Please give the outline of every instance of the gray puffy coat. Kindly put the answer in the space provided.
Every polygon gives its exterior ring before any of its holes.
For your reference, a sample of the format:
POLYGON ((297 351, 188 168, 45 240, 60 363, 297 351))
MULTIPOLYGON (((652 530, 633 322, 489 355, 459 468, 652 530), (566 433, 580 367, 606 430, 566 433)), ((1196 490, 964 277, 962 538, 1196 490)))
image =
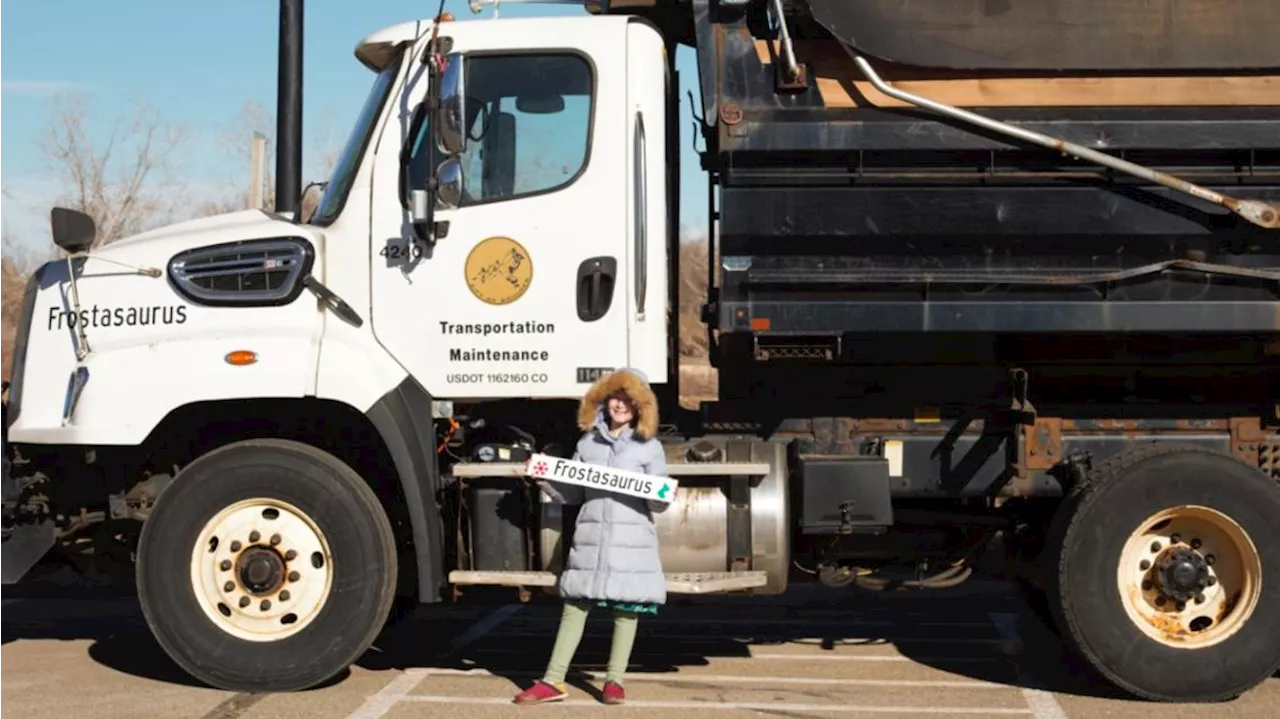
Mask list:
MULTIPOLYGON (((569 553, 558 587, 561 596, 568 599, 664 604, 667 590, 651 513, 664 511, 670 505, 592 488, 551 481, 543 484, 551 496, 569 504, 580 504, 569 553)), ((661 444, 654 437, 657 427, 657 401, 642 374, 634 370, 622 370, 599 380, 584 396, 580 406, 579 427, 585 429, 573 457, 576 461, 666 477, 666 462, 661 444), (602 402, 620 388, 635 403, 637 419, 633 427, 626 427, 616 439, 609 435, 602 402)))

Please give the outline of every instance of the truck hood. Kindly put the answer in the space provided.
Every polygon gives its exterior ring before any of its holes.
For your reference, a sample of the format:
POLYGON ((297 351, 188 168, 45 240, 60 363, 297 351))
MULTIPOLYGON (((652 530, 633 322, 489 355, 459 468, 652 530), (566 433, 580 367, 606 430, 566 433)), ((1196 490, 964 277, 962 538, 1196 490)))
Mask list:
POLYGON ((93 251, 92 255, 114 260, 162 268, 173 254, 191 248, 267 237, 294 236, 306 237, 318 246, 320 237, 316 228, 297 224, 261 210, 245 210, 190 220, 160 227, 119 240, 93 251))

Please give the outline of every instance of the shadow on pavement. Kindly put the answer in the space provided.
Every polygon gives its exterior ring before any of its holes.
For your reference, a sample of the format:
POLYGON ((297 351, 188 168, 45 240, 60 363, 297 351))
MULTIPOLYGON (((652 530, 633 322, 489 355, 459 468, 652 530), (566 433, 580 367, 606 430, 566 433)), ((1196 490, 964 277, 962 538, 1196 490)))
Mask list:
MULTIPOLYGON (((948 590, 905 597, 890 597, 847 590, 805 592, 808 598, 700 598, 669 603, 658 618, 642 618, 628 674, 661 674, 709 664, 716 658, 737 658, 807 647, 820 656, 848 646, 891 646, 912 662, 967 679, 1027 688, 1035 677, 1035 687, 1057 693, 1108 699, 1131 699, 1070 654, 1056 638, 1011 597, 985 597, 980 593, 948 590), (1019 642, 1005 642, 989 618, 989 611, 1019 615, 1019 642), (871 613, 877 618, 872 625, 858 619, 871 613), (714 616, 716 626, 699 621, 714 616)), ((483 613, 463 625, 446 610, 423 608, 415 618, 384 632, 357 665, 370 670, 425 668, 484 671, 512 682, 513 693, 530 685, 543 671, 554 640, 561 605, 556 599, 539 597, 476 641, 455 651, 434 650, 457 640, 483 613)), ((613 628, 607 611, 594 610, 574 661, 568 682, 584 691, 598 695, 598 684, 582 671, 604 671, 613 628)), ((804 676, 805 663, 797 660, 772 673, 804 676)), ((841 662, 847 677, 858 678, 860 662, 841 662)))
MULTIPOLYGON (((21 582, 4 588, 3 621, 0 625, 0 643, 6 646, 17 641, 89 641, 87 656, 104 667, 136 677, 193 688, 212 688, 188 674, 168 657, 149 630, 133 589, 132 578, 127 572, 83 573, 69 564, 55 562, 41 567, 21 582)), ((346 670, 311 691, 338 684, 349 676, 350 671, 346 670)))
MULTIPOLYGON (((716 658, 749 658, 756 654, 806 647, 819 656, 852 645, 890 645, 909 660, 962 678, 1026 687, 1032 674, 1042 689, 1057 693, 1113 699, 1129 698, 1077 659, 1000 583, 987 581, 950 590, 890 594, 802 587, 784 597, 715 597, 675 598, 658 617, 642 619, 629 673, 663 674, 708 664, 716 658), (989 613, 1017 615, 1019 647, 1004 644, 989 613), (714 618, 714 626, 698 619, 714 618)), ((553 643, 561 605, 556 598, 540 596, 472 643, 452 649, 495 610, 514 601, 514 591, 469 589, 467 604, 423 606, 407 618, 396 615, 356 665, 369 670, 424 668, 484 669, 522 689, 543 671, 553 643)), ((88 655, 96 662, 122 673, 178 685, 204 687, 171 661, 152 637, 132 592, 131 577, 84 575, 64 566, 46 569, 32 581, 4 589, 5 600, 18 597, 28 600, 4 608, 3 644, 21 640, 89 640, 88 655)), ((594 611, 568 680, 583 692, 599 694, 582 670, 602 671, 607 660, 612 629, 607 611, 594 611)), ((804 662, 796 661, 772 674, 804 675, 804 662)), ((850 678, 857 678, 861 662, 841 662, 850 678)), ((340 684, 350 672, 344 672, 324 685, 340 684)))

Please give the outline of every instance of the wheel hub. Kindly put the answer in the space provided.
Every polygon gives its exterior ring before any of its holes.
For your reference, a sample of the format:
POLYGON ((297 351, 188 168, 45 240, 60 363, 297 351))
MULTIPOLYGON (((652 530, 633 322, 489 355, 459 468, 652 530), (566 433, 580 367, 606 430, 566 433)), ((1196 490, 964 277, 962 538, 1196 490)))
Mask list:
POLYGON ((1222 642, 1242 627, 1259 602, 1262 570, 1257 549, 1244 529, 1228 516, 1212 508, 1195 505, 1177 505, 1151 515, 1132 533, 1122 548, 1117 573, 1120 598, 1130 619, 1149 637, 1171 648, 1202 648, 1222 642))
POLYGON ((282 557, 274 551, 268 548, 255 546, 244 551, 239 557, 237 573, 240 583, 252 595, 266 595, 274 593, 284 581, 286 565, 282 557))
POLYGON ((1185 547, 1175 547, 1164 554, 1157 563, 1156 568, 1157 583, 1163 594, 1177 601, 1185 602, 1201 592, 1208 586, 1209 572, 1208 565, 1199 553, 1185 547))
POLYGON ((318 616, 332 588, 333 570, 329 545, 316 524, 298 508, 274 499, 263 498, 242 500, 220 510, 206 523, 191 554, 191 582, 205 615, 227 634, 250 641, 278 641, 299 632, 318 616))

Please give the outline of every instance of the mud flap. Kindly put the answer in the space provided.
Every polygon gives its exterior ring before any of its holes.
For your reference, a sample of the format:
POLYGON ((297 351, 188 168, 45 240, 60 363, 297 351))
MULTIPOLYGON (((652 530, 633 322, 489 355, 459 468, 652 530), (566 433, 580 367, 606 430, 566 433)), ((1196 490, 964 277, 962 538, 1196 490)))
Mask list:
POLYGON ((38 523, 18 525, 6 534, 0 548, 0 561, 2 568, 3 584, 7 585, 16 583, 43 557, 54 544, 55 536, 55 529, 52 521, 47 519, 38 523))

